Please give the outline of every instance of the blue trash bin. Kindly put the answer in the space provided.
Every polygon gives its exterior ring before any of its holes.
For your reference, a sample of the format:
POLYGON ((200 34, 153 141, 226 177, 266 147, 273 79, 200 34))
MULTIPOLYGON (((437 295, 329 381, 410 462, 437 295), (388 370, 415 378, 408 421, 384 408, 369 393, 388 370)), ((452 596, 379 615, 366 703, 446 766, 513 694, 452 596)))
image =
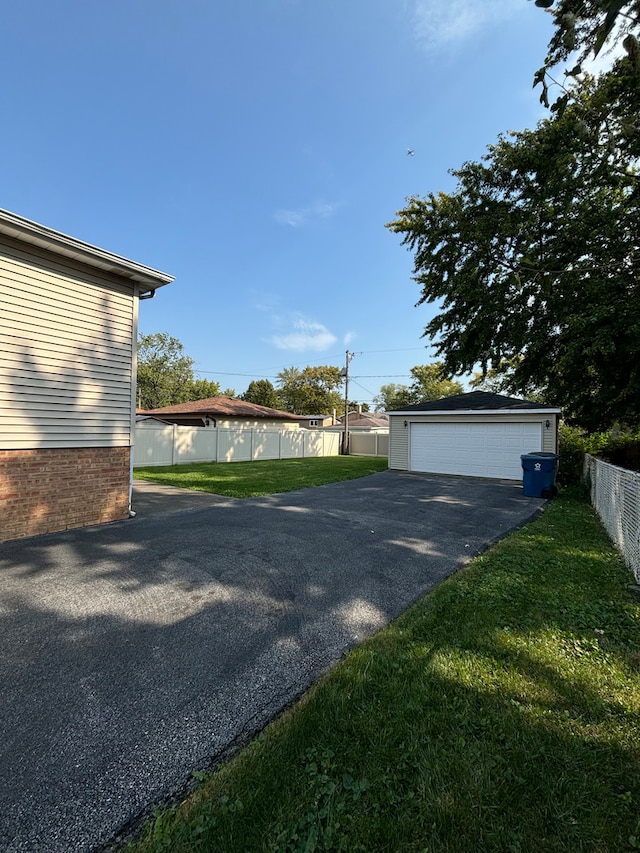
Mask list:
POLYGON ((523 470, 523 491, 525 496, 549 498, 558 493, 555 484, 555 479, 559 458, 558 454, 546 452, 534 452, 521 455, 521 462, 523 470))

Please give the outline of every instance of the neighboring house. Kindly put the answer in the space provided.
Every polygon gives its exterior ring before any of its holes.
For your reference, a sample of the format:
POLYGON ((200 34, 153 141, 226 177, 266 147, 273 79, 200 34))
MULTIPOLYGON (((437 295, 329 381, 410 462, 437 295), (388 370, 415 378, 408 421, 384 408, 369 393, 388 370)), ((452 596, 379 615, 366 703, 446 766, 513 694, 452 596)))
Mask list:
POLYGON ((310 429, 319 429, 333 425, 336 422, 335 415, 325 415, 317 414, 313 415, 297 416, 300 427, 310 429))
POLYGON ((173 281, 173 277, 63 234, 9 212, 0 209, 0 509, 0 541, 128 518, 130 507, 132 448, 134 440, 138 300, 152 297, 156 289, 173 281))
MULTIPOLYGON (((387 432, 389 429, 389 421, 386 416, 363 414, 358 418, 357 414, 349 417, 348 426, 350 431, 387 432)), ((344 426, 344 417, 341 422, 344 426)))
POLYGON ((141 414, 156 416, 167 422, 179 425, 224 428, 247 428, 298 429, 300 417, 293 414, 229 397, 220 396, 149 410, 141 414))
MULTIPOLYGON (((371 430, 388 429, 389 425, 387 414, 382 412, 363 412, 362 408, 359 404, 356 411, 349 411, 348 418, 349 429, 355 428, 371 430)), ((343 425, 345 421, 345 417, 343 413, 337 420, 338 424, 343 425)))
POLYGON ((141 413, 141 410, 137 410, 135 419, 136 425, 140 425, 141 423, 150 424, 155 424, 166 425, 169 423, 163 419, 141 413))
POLYGON ((482 391, 476 391, 405 407, 401 410, 389 412, 390 429, 389 440, 389 468, 400 470, 518 480, 522 480, 521 455, 532 452, 557 452, 557 430, 561 409, 542 404, 482 391))

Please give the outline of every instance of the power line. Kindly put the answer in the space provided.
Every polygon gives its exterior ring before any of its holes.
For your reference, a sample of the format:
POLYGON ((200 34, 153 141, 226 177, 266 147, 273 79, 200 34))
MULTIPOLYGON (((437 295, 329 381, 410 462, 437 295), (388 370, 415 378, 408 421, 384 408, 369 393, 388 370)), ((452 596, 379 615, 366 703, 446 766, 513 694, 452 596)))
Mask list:
MULTIPOLYGON (((243 373, 227 372, 219 371, 203 370, 195 368, 194 369, 196 373, 205 373, 214 375, 233 376, 253 377, 257 375, 262 375, 257 371, 254 373, 243 373)), ((277 379, 279 376, 264 376, 261 378, 270 379, 277 379)))
POLYGON ((366 388, 360 383, 352 377, 351 378, 353 382, 353 383, 366 392, 371 395, 371 401, 375 395, 374 394, 370 389, 366 388))
MULTIPOLYGON (((244 373, 224 371, 216 371, 201 369, 194 367, 195 372, 216 375, 220 375, 250 377, 257 375, 263 375, 263 378, 272 379, 277 379, 278 375, 264 376, 262 370, 269 370, 278 369, 275 365, 257 370, 252 373, 244 373)), ((359 351, 355 353, 357 356, 372 354, 381 354, 398 352, 423 351, 427 348, 423 347, 418 347, 378 350, 369 350, 359 351)), ((288 366, 291 367, 307 366, 322 362, 343 360, 342 354, 326 355, 327 356, 313 360, 309 360, 288 366)), ((370 376, 362 378, 396 378, 408 378, 410 375, 394 375, 386 376, 370 376)), ((281 371, 288 368, 282 367, 281 371)))
POLYGON ((357 353, 358 355, 365 354, 373 354, 384 353, 397 352, 416 351, 418 350, 423 351, 428 347, 424 346, 422 347, 402 348, 398 349, 378 350, 374 351, 372 350, 368 351, 364 351, 357 353))
MULTIPOLYGON (((256 375, 260 375, 266 379, 279 379, 278 375, 265 376, 258 371, 254 373, 242 373, 218 371, 204 370, 195 369, 195 373, 205 373, 213 375, 252 377, 256 375)), ((412 374, 391 374, 387 375, 363 375, 356 377, 351 376, 352 379, 359 378, 412 378, 412 374)))

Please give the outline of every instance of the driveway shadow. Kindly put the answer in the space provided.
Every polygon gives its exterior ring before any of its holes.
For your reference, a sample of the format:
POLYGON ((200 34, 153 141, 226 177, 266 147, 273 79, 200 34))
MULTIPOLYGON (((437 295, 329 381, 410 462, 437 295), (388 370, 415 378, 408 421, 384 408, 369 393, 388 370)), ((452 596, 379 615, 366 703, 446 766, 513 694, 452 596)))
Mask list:
POLYGON ((537 514, 544 502, 524 497, 518 485, 384 472, 361 479, 252 500, 209 497, 207 505, 142 513, 129 521, 0 545, 0 676, 5 687, 0 718, 5 737, 0 747, 4 772, 0 780, 0 848, 9 851, 90 851, 153 803, 180 789, 193 771, 208 765, 237 739, 258 730, 341 657, 346 650, 375 632, 493 541, 537 514))

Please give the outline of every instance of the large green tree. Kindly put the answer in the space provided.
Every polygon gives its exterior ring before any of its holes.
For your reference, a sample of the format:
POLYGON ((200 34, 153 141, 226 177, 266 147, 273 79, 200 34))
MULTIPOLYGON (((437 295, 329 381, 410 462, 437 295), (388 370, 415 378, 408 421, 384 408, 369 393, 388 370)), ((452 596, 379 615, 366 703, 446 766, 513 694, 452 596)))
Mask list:
POLYGON ((281 410, 282 404, 279 395, 272 383, 267 379, 251 381, 246 391, 242 397, 243 400, 259 405, 281 410))
POLYGON ((343 398, 341 393, 338 389, 344 384, 340 367, 326 365, 324 366, 308 366, 301 370, 297 367, 286 368, 278 374, 278 395, 282 402, 282 407, 286 411, 302 415, 328 413, 334 408, 338 410, 343 406, 343 398))
POLYGON ((193 369, 194 360, 185 354, 183 345, 179 340, 164 332, 139 336, 137 355, 138 362, 137 377, 137 396, 139 408, 147 409, 158 408, 190 400, 189 391, 194 378, 193 369))
POLYGON ((381 386, 380 392, 374 399, 377 408, 386 411, 398 410, 423 401, 432 400, 463 393, 464 389, 462 384, 446 375, 442 362, 436 362, 425 365, 418 365, 411 368, 412 381, 411 385, 391 383, 381 386))
POLYGON ((513 393, 544 392, 550 401, 562 405, 575 422, 588 428, 603 428, 616 421, 640 421, 640 186, 632 144, 621 150, 616 131, 621 127, 615 115, 628 115, 630 100, 640 115, 640 89, 627 86, 626 75, 635 73, 629 60, 620 60, 614 72, 577 84, 571 103, 535 128, 501 137, 480 162, 468 162, 452 173, 458 180, 456 191, 411 198, 388 227, 402 236, 402 242, 414 253, 414 277, 422 288, 419 303, 434 303, 437 312, 425 330, 450 375, 469 373, 479 364, 483 373, 509 362, 514 365, 504 387, 513 393))
POLYGON ((377 411, 391 411, 400 409, 414 402, 412 395, 410 386, 405 384, 393 383, 381 385, 379 393, 373 399, 377 411))
MULTIPOLYGON (((191 383, 185 386, 184 393, 189 395, 185 398, 188 400, 200 400, 218 396, 221 394, 219 383, 215 381, 201 378, 194 378, 191 383)), ((234 392, 228 388, 224 393, 225 396, 234 396, 234 392)), ((181 400, 177 402, 183 402, 186 400, 181 400)))
POLYGON ((413 377, 411 388, 412 394, 416 402, 440 399, 440 398, 464 393, 464 387, 462 383, 447 376, 444 366, 442 362, 436 362, 431 364, 415 366, 410 371, 413 377))
POLYGON ((139 407, 145 409, 153 409, 189 401, 218 396, 220 392, 219 382, 196 378, 193 370, 194 360, 185 354, 183 345, 180 341, 164 332, 140 335, 138 340, 137 401, 139 407))

